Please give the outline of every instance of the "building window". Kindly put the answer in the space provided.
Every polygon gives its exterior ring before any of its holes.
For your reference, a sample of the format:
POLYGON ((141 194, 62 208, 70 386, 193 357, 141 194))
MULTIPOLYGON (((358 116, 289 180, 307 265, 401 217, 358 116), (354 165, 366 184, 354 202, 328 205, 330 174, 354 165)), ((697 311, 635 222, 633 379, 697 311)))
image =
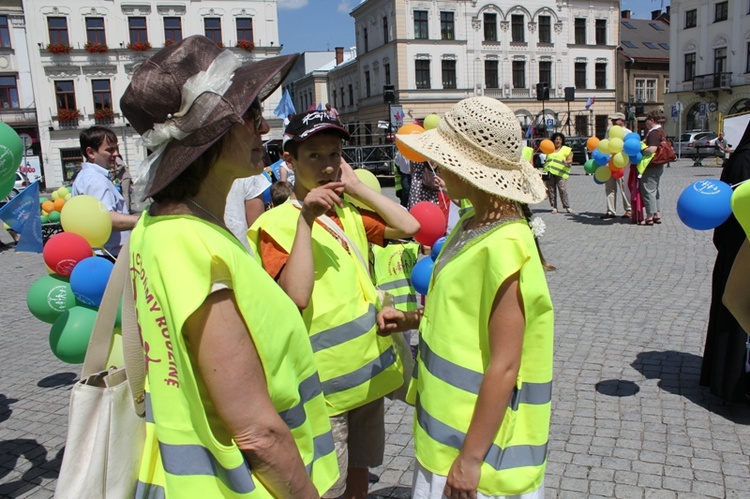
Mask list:
POLYGON ((105 108, 112 110, 112 97, 110 80, 105 79, 103 80, 92 80, 92 91, 95 111, 105 108))
POLYGON ((416 89, 431 89, 430 80, 430 60, 416 60, 415 63, 416 89))
POLYGON ((164 29, 165 41, 169 43, 173 43, 182 40, 182 35, 181 18, 177 17, 164 17, 164 29))
POLYGON ((48 28, 50 43, 55 44, 61 43, 66 45, 69 44, 69 40, 67 24, 67 19, 64 17, 48 17, 48 28))
POLYGON ((254 41, 253 28, 253 19, 245 17, 238 17, 236 19, 237 41, 243 40, 252 42, 254 41))
POLYGON ((457 89, 456 74, 456 62, 453 60, 442 60, 442 84, 444 89, 457 89))
POLYGON ((664 81, 664 94, 668 94, 670 92, 669 87, 669 78, 665 78, 664 81))
POLYGON ((484 64, 485 74, 485 84, 486 88, 491 88, 495 89, 499 88, 499 80, 498 61, 494 60, 486 60, 484 64))
POLYGON ((636 102, 640 102, 649 103, 657 101, 657 94, 656 90, 657 86, 657 79, 645 78, 634 78, 635 88, 635 98, 636 102))
POLYGON ((582 45, 586 44, 586 18, 576 18, 574 22, 574 32, 575 44, 582 45))
POLYGON ((0 76, 0 107, 5 108, 20 108, 18 97, 17 85, 15 76, 0 76))
POLYGON ((370 97, 371 95, 371 83, 370 74, 369 70, 364 72, 365 80, 365 93, 366 97, 370 97))
POLYGON ((586 89, 586 70, 587 62, 576 62, 574 71, 575 85, 576 89, 586 89))
POLYGON ((205 17, 204 20, 204 28, 205 36, 211 40, 214 43, 218 45, 222 42, 221 23, 221 19, 214 17, 205 17))
POLYGON ((337 107, 338 106, 337 99, 337 91, 334 89, 332 92, 332 102, 333 107, 337 107))
POLYGON ((547 15, 542 15, 538 17, 539 37, 539 43, 551 43, 551 17, 547 15))
POLYGON ((606 76, 607 64, 605 63, 595 63, 595 89, 607 89, 607 80, 606 76))
POLYGON ((539 61, 539 82, 548 83, 551 88, 552 82, 551 78, 552 74, 552 61, 539 61))
POLYGON ((7 16, 0 16, 0 47, 11 47, 8 20, 7 16))
POLYGON ((589 127, 588 116, 579 114, 575 116, 575 134, 578 136, 587 136, 590 134, 589 127))
POLYGON ((724 21, 728 19, 728 1, 723 1, 725 2, 720 2, 715 4, 715 18, 714 22, 719 22, 724 21))
POLYGON ((104 18, 100 17, 87 17, 85 20, 86 24, 87 42, 91 44, 97 44, 106 45, 106 41, 104 25, 104 18))
POLYGON ((77 109, 74 88, 74 82, 71 80, 67 80, 63 81, 54 81, 57 107, 58 111, 62 109, 77 109))
POLYGON ((384 64, 384 83, 387 84, 391 84, 391 79, 390 64, 384 64))
POLYGON ((429 39, 428 30, 428 12, 421 10, 414 10, 414 39, 429 39))
POLYGON ((83 160, 80 148, 73 148, 69 149, 60 149, 63 172, 63 177, 65 181, 72 181, 76 173, 81 169, 83 160))
POLYGON ((441 22, 441 39, 448 40, 455 40, 454 21, 454 14, 451 12, 440 12, 441 22))
POLYGON ((696 53, 689 53, 684 55, 684 81, 691 81, 695 78, 696 62, 696 53))
POLYGON ((484 25, 484 41, 498 41, 497 32, 497 18, 496 14, 489 13, 485 13, 483 17, 484 25))
POLYGON ((602 19, 595 19, 595 34, 596 44, 601 46, 602 45, 607 45, 606 26, 606 20, 602 19))
POLYGON ((340 107, 343 108, 345 107, 344 94, 344 86, 340 87, 340 94, 341 100, 340 107))
POLYGON ((349 102, 349 106, 353 106, 354 104, 354 100, 353 85, 351 84, 348 85, 349 102))
POLYGON ((691 10, 687 10, 685 14, 685 29, 692 28, 697 26, 697 9, 693 9, 691 10))
POLYGON ((525 75, 525 61, 512 61, 512 68, 513 88, 526 88, 525 75))
POLYGON ((727 51, 726 46, 722 48, 718 48, 714 50, 714 73, 722 73, 726 71, 727 67, 727 51))
POLYGON ((511 16, 512 42, 525 42, 524 16, 523 15, 515 14, 511 16))
POLYGON ((130 44, 140 43, 144 44, 148 43, 148 40, 146 24, 146 17, 129 17, 128 20, 129 26, 130 44))
POLYGON ((387 16, 383 18, 383 43, 385 44, 389 42, 388 18, 387 16))
POLYGON ((747 43, 746 63, 746 73, 750 73, 750 42, 747 43))
POLYGON ((369 48, 369 42, 368 29, 364 27, 363 32, 363 51, 364 53, 368 52, 369 48))

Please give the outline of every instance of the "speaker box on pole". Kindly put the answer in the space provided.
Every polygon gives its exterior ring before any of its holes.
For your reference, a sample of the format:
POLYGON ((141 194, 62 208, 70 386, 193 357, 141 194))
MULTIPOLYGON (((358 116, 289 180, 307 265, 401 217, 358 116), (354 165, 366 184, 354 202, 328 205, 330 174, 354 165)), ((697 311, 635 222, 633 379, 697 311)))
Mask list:
POLYGON ((396 98, 395 93, 395 89, 394 85, 384 85, 383 90, 383 94, 384 102, 390 104, 395 102, 396 98))
POLYGON ((565 90, 565 101, 570 102, 575 101, 575 87, 565 87, 564 92, 565 90))
POLYGON ((536 83, 537 100, 542 101, 549 100, 549 86, 547 82, 536 83))

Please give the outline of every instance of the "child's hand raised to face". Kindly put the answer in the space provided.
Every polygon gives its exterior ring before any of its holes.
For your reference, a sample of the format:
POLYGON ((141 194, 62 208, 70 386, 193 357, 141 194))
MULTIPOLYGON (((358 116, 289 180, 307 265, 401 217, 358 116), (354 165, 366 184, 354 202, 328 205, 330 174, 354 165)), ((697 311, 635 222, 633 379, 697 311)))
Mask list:
POLYGON ((353 193, 356 188, 361 184, 361 180, 359 178, 354 172, 353 168, 342 157, 341 161, 340 172, 340 177, 341 181, 345 183, 345 192, 349 194, 349 193, 353 193))
POLYGON ((343 194, 345 185, 341 180, 337 182, 331 182, 311 190, 307 194, 302 202, 302 214, 312 218, 316 218, 324 214, 336 205, 340 207, 343 205, 341 198, 343 194))

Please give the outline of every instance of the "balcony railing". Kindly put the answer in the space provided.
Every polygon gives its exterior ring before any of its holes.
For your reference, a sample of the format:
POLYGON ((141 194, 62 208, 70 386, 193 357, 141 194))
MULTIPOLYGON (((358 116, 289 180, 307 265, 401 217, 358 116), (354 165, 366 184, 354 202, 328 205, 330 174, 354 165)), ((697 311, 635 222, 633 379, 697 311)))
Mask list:
POLYGON ((698 75, 693 78, 693 91, 701 91, 731 89, 731 72, 722 72, 720 73, 714 73, 702 75, 698 75))
POLYGON ((36 124, 37 118, 36 110, 28 108, 0 108, 0 121, 10 124, 36 124))

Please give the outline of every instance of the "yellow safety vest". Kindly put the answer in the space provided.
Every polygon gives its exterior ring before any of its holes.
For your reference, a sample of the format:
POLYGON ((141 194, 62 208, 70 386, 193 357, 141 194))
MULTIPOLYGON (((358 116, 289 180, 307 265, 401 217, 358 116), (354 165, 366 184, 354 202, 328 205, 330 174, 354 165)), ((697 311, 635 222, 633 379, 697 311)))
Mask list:
POLYGON ((564 179, 568 178, 570 173, 571 165, 565 162, 565 161, 570 154, 572 150, 569 146, 562 146, 558 151, 548 154, 545 161, 544 168, 544 172, 546 172, 560 177, 564 179))
POLYGON ((534 152, 533 148, 528 146, 524 146, 522 150, 522 157, 528 161, 531 162, 533 157, 533 152, 534 152))
MULTIPOLYGON (((353 252, 348 252, 336 238, 324 227, 315 222, 312 231, 312 246, 315 269, 315 281, 309 305, 301 312, 313 347, 328 408, 328 414, 332 416, 354 409, 390 393, 403 383, 403 369, 390 338, 376 335, 376 315, 379 306, 377 292, 366 268, 353 252)), ((262 214, 248 231, 248 238, 259 255, 260 231, 264 231, 289 253, 292 247, 296 233, 299 209, 290 202, 262 214)), ((345 200, 343 209, 336 206, 336 212, 344 227, 344 231, 358 247, 363 256, 368 254, 367 239, 360 213, 345 200)))
POLYGON ((508 222, 471 241, 432 278, 425 310, 420 326, 420 343, 416 384, 417 396, 413 429, 416 457, 426 469, 443 476, 447 475, 462 446, 471 421, 480 387, 490 359, 488 323, 497 290, 510 275, 520 271, 520 284, 526 321, 519 373, 501 425, 482 464, 478 490, 487 495, 515 495, 537 490, 544 478, 551 409, 553 354, 553 309, 543 269, 533 237, 526 221, 508 222))
MULTIPOLYGON (((643 155, 641 160, 636 166, 637 171, 642 175, 654 157, 655 153, 651 153, 653 154, 647 156, 643 155)), ((644 142, 642 142, 642 151, 648 148, 647 144, 644 142)))
POLYGON ((403 311, 412 311, 418 307, 416 292, 411 282, 411 272, 418 258, 419 244, 414 242, 406 243, 399 243, 393 242, 384 247, 372 245, 374 261, 373 268, 373 274, 376 286, 381 290, 390 293, 393 297, 393 304, 396 309, 403 311))
POLYGON ((186 321, 202 304, 211 292, 212 282, 223 282, 232 289, 261 361, 272 403, 289 428, 311 479, 321 494, 329 489, 338 477, 337 460, 319 378, 305 329, 294 304, 233 236, 213 225, 191 216, 151 217, 145 212, 132 233, 130 241, 131 277, 146 360, 146 439, 136 492, 136 498, 271 497, 263 482, 257 478, 234 441, 226 433, 189 353, 182 331, 186 321))

